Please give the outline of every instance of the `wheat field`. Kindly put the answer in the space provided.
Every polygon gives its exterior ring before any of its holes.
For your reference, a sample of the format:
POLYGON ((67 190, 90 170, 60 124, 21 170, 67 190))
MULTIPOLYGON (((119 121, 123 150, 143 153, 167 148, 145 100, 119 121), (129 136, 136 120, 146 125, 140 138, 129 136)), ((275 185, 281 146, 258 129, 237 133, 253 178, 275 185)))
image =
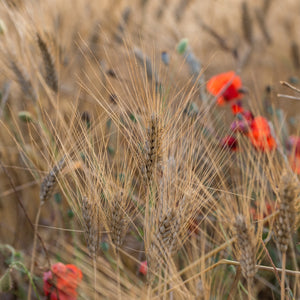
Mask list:
POLYGON ((300 227, 299 218, 300 200, 300 51, 299 47, 300 3, 296 0, 160 0, 42 0, 0 0, 0 299, 45 299, 56 300, 99 299, 300 299, 300 227))

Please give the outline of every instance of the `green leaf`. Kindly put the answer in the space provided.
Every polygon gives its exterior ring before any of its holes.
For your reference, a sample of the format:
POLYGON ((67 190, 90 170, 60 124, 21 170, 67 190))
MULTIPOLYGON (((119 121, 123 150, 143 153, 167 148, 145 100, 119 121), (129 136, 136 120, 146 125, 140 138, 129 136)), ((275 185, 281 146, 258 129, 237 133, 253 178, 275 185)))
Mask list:
POLYGON ((7 292, 11 290, 12 288, 12 284, 11 271, 9 270, 7 270, 2 276, 0 279, 0 292, 7 292))

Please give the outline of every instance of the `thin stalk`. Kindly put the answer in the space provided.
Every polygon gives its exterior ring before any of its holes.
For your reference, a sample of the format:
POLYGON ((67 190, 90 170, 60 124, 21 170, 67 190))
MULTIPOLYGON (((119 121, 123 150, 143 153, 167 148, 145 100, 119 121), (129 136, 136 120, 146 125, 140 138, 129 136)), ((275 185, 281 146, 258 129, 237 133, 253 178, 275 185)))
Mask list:
POLYGON ((30 283, 30 287, 33 287, 33 289, 36 295, 38 300, 40 300, 39 293, 38 295, 37 289, 34 283, 33 278, 31 275, 31 274, 25 266, 20 262, 16 261, 17 262, 13 262, 10 266, 12 268, 19 266, 24 270, 29 279, 30 283))
MULTIPOLYGON (((34 265, 36 253, 36 249, 37 239, 38 233, 37 235, 38 230, 38 226, 41 210, 42 204, 40 204, 38 210, 37 214, 36 215, 34 226, 34 236, 33 245, 31 262, 30 267, 30 274, 33 274, 34 270, 34 265)), ((31 299, 32 285, 29 285, 27 296, 27 299, 29 300, 31 299)))
POLYGON ((122 298, 121 292, 120 273, 120 263, 121 263, 120 259, 120 255, 118 249, 116 250, 117 260, 117 283, 118 299, 121 300, 122 298))
POLYGON ((281 282, 281 300, 284 300, 285 298, 285 282, 286 266, 286 252, 282 252, 282 265, 281 282))
POLYGON ((94 300, 97 300, 97 293, 96 288, 97 284, 96 286, 97 280, 97 258, 95 255, 93 258, 93 263, 94 279, 94 300))
POLYGON ((248 299, 249 300, 253 299, 252 298, 252 281, 249 277, 247 280, 248 299))
MULTIPOLYGON (((294 245, 292 239, 290 239, 289 244, 289 246, 291 250, 290 252, 292 257, 293 266, 296 271, 299 271, 297 260, 296 256, 295 251, 294 245)), ((294 283, 293 291, 296 291, 297 285, 297 284, 299 281, 299 276, 296 276, 294 283)))
MULTIPOLYGON (((221 265, 231 265, 240 266, 240 263, 237 261, 233 261, 225 259, 223 259, 218 262, 212 265, 192 276, 187 279, 181 283, 167 290, 167 293, 169 293, 173 290, 178 289, 180 286, 185 284, 193 280, 201 275, 206 273, 212 270, 221 265)), ((282 268, 276 268, 277 271, 282 273, 289 274, 295 276, 300 276, 300 271, 288 270, 282 268)), ((273 267, 261 265, 256 265, 256 268, 260 270, 271 271, 269 272, 274 272, 274 271, 273 267)), ((160 286, 158 286, 152 291, 154 292, 158 290, 159 290, 160 286)), ((153 298, 156 299, 157 297, 153 298)))
POLYGON ((49 255, 44 243, 40 235, 34 230, 35 226, 31 221, 24 206, 18 193, 11 177, 6 168, 3 164, 1 160, 0 161, 0 165, 8 179, 11 187, 13 190, 16 196, 16 198, 23 212, 33 231, 36 232, 37 236, 38 240, 39 239, 45 254, 49 269, 50 269, 51 265, 49 255))

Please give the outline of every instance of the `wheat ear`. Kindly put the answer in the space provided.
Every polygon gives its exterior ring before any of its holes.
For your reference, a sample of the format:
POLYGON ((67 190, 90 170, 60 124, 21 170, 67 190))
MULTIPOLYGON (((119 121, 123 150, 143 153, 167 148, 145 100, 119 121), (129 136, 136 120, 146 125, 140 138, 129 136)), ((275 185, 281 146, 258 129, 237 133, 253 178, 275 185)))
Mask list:
POLYGON ((235 221, 235 225, 237 240, 237 244, 240 251, 240 262, 242 274, 247 281, 248 289, 248 296, 249 300, 251 299, 252 295, 252 289, 253 279, 255 275, 256 271, 255 249, 253 235, 253 230, 247 226, 244 216, 238 215, 235 221))
POLYGON ((243 33, 245 40, 249 43, 247 44, 252 45, 253 39, 253 31, 252 26, 253 28, 252 20, 250 15, 248 6, 246 2, 243 2, 242 5, 242 25, 243 33))
POLYGON ((96 204, 89 201, 87 197, 83 197, 82 200, 82 204, 81 208, 83 221, 85 238, 87 243, 87 247, 92 258, 96 258, 98 250, 99 244, 99 210, 96 204))
POLYGON ((153 275, 159 275, 161 266, 165 265, 165 258, 167 258, 170 253, 172 243, 173 239, 173 234, 174 232, 172 227, 176 219, 176 215, 174 210, 170 209, 167 213, 161 215, 158 222, 156 231, 148 253, 149 270, 147 279, 149 283, 152 282, 152 284, 154 279, 153 275))
POLYGON ((125 208, 124 204, 126 203, 126 199, 124 199, 124 195, 123 192, 120 192, 119 195, 115 196, 111 209, 110 220, 111 236, 113 244, 115 245, 117 249, 121 247, 123 243, 125 234, 128 227, 128 219, 126 215, 125 214, 125 208))
POLYGON ((293 232, 295 224, 296 215, 295 202, 297 196, 298 190, 298 180, 293 174, 289 173, 284 173, 280 179, 279 190, 280 204, 279 213, 276 220, 275 225, 275 233, 282 256, 282 268, 283 270, 281 274, 281 299, 283 300, 285 297, 285 278, 286 258, 286 254, 288 247, 289 241, 293 232))
MULTIPOLYGON (((34 268, 34 264, 36 252, 36 247, 38 232, 38 227, 41 210, 42 206, 50 197, 57 180, 57 177, 60 171, 61 171, 65 164, 65 155, 53 168, 44 179, 42 182, 40 190, 40 204, 35 218, 34 231, 34 236, 32 254, 30 269, 30 273, 33 274, 34 268)), ((32 288, 30 284, 29 287, 27 295, 27 299, 31 299, 31 294, 32 288)))
POLYGON ((52 193, 54 187, 57 181, 57 177, 59 173, 63 168, 65 164, 65 157, 63 157, 58 163, 58 164, 53 167, 53 168, 47 175, 44 179, 41 184, 40 193, 40 197, 41 203, 43 203, 48 200, 52 193))
POLYGON ((148 184, 150 184, 152 181, 157 164, 161 161, 162 157, 161 153, 162 131, 160 120, 158 116, 154 114, 152 114, 150 122, 150 127, 148 128, 147 137, 146 147, 145 170, 145 176, 148 184))
POLYGON ((21 89, 25 96, 32 99, 35 102, 37 99, 37 97, 32 85, 31 81, 28 78, 18 66, 15 61, 11 60, 10 63, 11 68, 15 75, 18 83, 21 89))
POLYGON ((153 280, 153 274, 155 275, 159 274, 159 270, 160 266, 168 265, 166 261, 169 257, 175 254, 178 249, 182 230, 183 212, 184 198, 179 208, 172 208, 168 209, 166 213, 161 214, 159 218, 156 231, 154 237, 154 241, 151 243, 148 255, 149 266, 150 272, 149 271, 147 279, 149 283, 153 280))
POLYGON ((54 63, 51 55, 45 42, 38 33, 37 36, 37 40, 40 51, 42 56, 46 74, 45 75, 45 80, 48 86, 56 93, 58 92, 58 82, 57 75, 54 63))

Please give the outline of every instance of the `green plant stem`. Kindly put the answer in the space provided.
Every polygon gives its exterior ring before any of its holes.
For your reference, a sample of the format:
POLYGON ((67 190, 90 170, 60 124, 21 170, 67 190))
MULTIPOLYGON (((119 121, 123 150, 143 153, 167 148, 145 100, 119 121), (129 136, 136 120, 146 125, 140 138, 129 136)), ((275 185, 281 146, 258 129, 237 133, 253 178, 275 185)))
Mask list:
MULTIPOLYGON (((35 219, 34 228, 34 237, 33 244, 32 255, 30 269, 30 273, 33 274, 34 270, 34 265, 36 253, 37 236, 38 229, 38 225, 41 211, 42 203, 39 206, 37 214, 35 219)), ((30 300, 31 298, 31 293, 32 291, 31 286, 30 284, 27 295, 27 299, 30 300)))
MULTIPOLYGON (((14 262, 10 264, 11 269, 12 268, 16 266, 16 267, 19 266, 23 269, 28 277, 30 282, 30 286, 28 287, 32 287, 38 299, 39 300, 40 300, 40 298, 35 285, 32 277, 30 272, 28 270, 22 263, 17 261, 18 262, 14 262)), ((18 269, 17 267, 16 269, 18 269)))

